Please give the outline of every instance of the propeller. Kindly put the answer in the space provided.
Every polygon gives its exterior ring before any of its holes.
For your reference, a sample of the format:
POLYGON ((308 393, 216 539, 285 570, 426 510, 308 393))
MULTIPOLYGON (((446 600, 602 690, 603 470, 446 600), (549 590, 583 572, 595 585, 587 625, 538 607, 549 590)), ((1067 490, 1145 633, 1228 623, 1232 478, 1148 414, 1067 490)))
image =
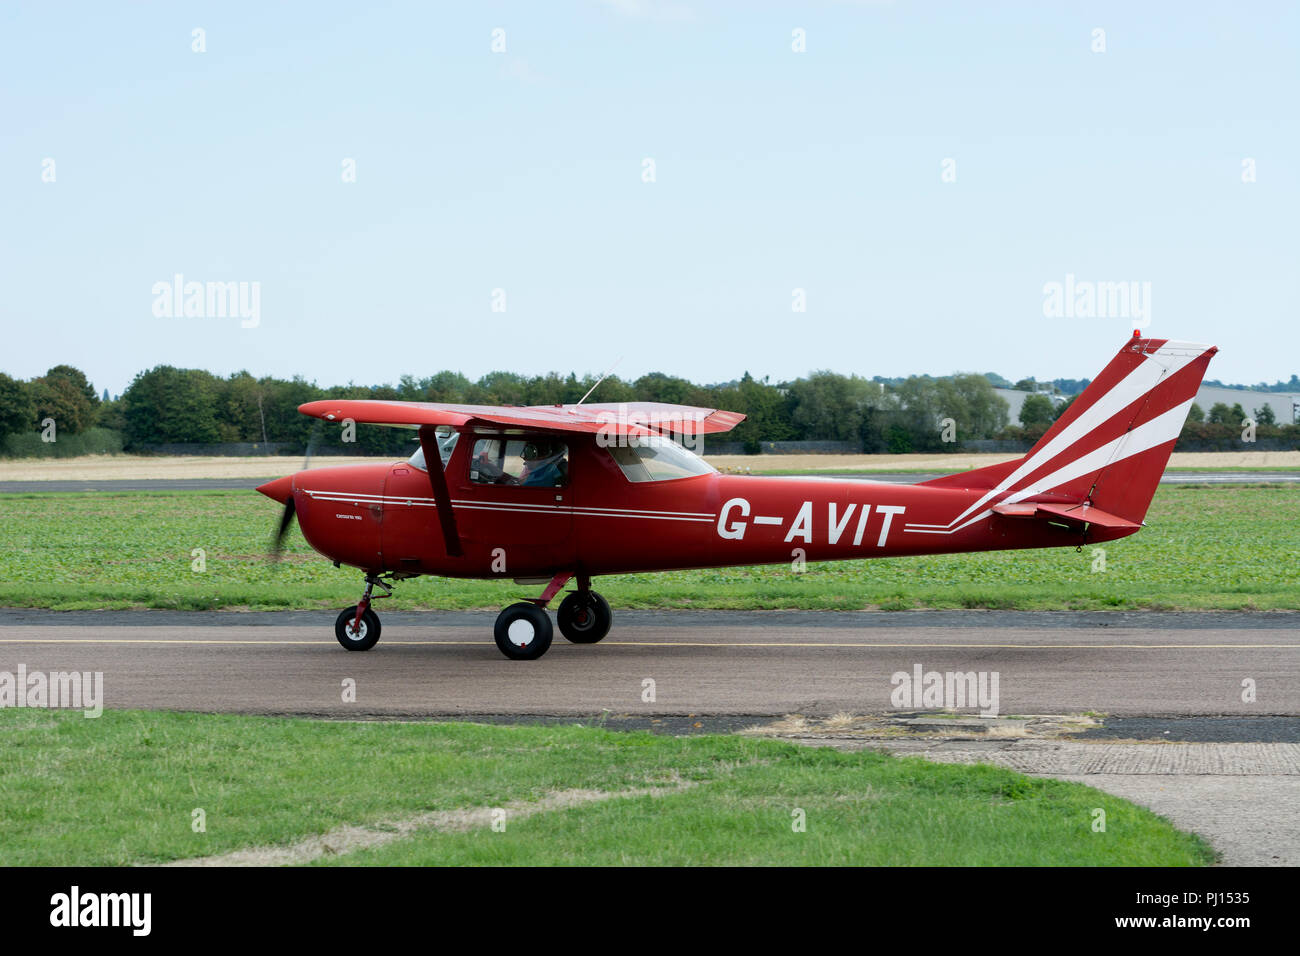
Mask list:
POLYGON ((272 542, 269 555, 272 562, 278 562, 282 553, 284 541, 295 516, 295 509, 294 500, 291 495, 286 501, 277 529, 272 542))
MULTIPOLYGON (((289 493, 285 499, 285 503, 271 545, 268 556, 272 563, 278 563, 282 555, 285 540, 296 513, 293 495, 289 493)), ((302 471, 308 470, 316 446, 320 438, 324 422, 317 419, 310 435, 306 450, 302 471)))

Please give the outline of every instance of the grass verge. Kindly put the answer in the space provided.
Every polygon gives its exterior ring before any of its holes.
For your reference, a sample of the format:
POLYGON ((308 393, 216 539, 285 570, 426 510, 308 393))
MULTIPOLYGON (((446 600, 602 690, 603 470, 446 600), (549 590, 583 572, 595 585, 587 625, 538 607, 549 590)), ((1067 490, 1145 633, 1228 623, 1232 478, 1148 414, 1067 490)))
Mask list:
POLYGON ((538 813, 506 824, 504 832, 481 827, 463 831, 421 830, 380 847, 340 855, 321 862, 349 864, 557 864, 1202 865, 1215 857, 1204 842, 1142 808, 1079 784, 1032 778, 991 766, 966 767, 733 736, 663 737, 585 727, 492 726, 438 723, 354 723, 157 712, 107 712, 92 721, 75 712, 0 711, 0 861, 7 865, 113 865, 161 862, 287 844, 346 825, 390 828, 394 820, 435 811, 493 807, 575 788, 615 792, 690 782, 691 787, 663 795, 627 797, 538 813), (1096 807, 1106 812, 1106 832, 1091 829, 1096 807), (205 831, 194 832, 195 809, 203 810, 205 831))
MULTIPOLYGON (((616 608, 829 609, 991 608, 996 609, 1300 609, 1300 486, 1200 487, 1161 487, 1146 518, 1149 526, 1130 538, 1077 552, 1070 548, 813 563, 800 575, 783 565, 600 577, 598 588, 616 608)), ((142 607, 184 609, 342 608, 356 602, 361 585, 358 571, 336 568, 309 548, 295 526, 282 564, 273 567, 263 559, 276 508, 255 492, 192 492, 0 496, 0 605, 69 609, 142 607), (204 570, 194 571, 199 548, 204 570)), ((506 582, 423 578, 402 583, 383 609, 456 609, 501 607, 535 591, 506 582)))

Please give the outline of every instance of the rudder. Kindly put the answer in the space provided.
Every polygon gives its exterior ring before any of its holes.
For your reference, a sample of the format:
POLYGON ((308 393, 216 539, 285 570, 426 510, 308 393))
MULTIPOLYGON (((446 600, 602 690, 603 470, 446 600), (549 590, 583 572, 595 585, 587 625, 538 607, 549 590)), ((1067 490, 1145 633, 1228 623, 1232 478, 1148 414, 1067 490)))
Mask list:
POLYGON ((1139 525, 1144 517, 1216 347, 1187 342, 1139 338, 1137 332, 1021 460, 926 483, 958 486, 966 479, 986 476, 987 483, 967 484, 989 489, 952 524, 972 522, 985 506, 1010 505, 1025 500, 1082 503, 1139 525))

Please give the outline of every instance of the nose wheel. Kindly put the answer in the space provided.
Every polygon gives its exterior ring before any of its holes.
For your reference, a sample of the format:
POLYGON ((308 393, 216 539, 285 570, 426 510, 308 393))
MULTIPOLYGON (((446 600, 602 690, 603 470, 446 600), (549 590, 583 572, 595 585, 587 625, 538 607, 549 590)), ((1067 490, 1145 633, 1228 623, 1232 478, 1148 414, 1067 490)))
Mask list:
POLYGON ((377 615, 370 606, 374 586, 378 585, 385 593, 374 596, 377 598, 391 596, 391 588, 376 575, 371 574, 366 577, 366 588, 359 604, 342 610, 336 620, 335 627, 336 638, 342 647, 350 651, 367 651, 378 642, 381 632, 381 625, 377 615))
POLYGON ((367 607, 357 620, 357 605, 342 611, 336 620, 335 627, 336 638, 343 647, 350 651, 365 651, 373 647, 380 639, 381 625, 378 617, 373 610, 367 607))

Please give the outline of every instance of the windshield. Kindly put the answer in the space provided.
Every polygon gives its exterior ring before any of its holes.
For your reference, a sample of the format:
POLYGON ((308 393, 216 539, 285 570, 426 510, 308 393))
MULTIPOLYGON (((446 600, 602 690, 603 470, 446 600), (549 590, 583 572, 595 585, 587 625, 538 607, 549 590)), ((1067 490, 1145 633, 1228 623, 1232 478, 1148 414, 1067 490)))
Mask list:
POLYGON ((717 472, 714 468, 680 445, 670 440, 659 440, 644 445, 611 447, 607 449, 629 481, 638 482, 671 480, 717 472))
MULTIPOLYGON (((437 440, 444 469, 445 468, 459 437, 459 433, 447 426, 439 426, 437 433, 437 440)), ((427 471, 423 445, 420 445, 408 460, 409 464, 418 469, 427 471)))

